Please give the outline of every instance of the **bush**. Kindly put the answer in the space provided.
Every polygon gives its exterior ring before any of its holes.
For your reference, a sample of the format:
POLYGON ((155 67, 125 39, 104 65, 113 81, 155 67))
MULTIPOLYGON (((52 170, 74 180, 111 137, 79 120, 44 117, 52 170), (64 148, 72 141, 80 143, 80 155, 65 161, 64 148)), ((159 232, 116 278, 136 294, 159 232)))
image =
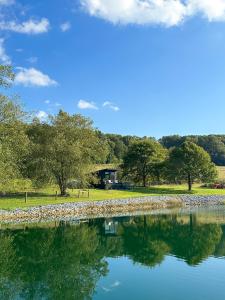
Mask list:
POLYGON ((10 180, 7 184, 1 185, 0 186, 0 191, 3 193, 12 193, 29 191, 33 190, 33 185, 31 180, 27 179, 16 179, 14 180, 10 180))

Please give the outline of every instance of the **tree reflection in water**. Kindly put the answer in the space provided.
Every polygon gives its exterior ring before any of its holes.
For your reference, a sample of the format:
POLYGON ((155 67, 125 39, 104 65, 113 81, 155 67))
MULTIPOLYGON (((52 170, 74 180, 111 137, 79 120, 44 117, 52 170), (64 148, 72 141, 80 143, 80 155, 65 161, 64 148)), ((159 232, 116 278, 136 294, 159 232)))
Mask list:
POLYGON ((127 256, 135 263, 139 263, 151 267, 158 265, 164 260, 165 256, 170 254, 183 259, 190 265, 197 265, 211 255, 220 256, 225 254, 225 227, 217 224, 204 224, 197 221, 196 215, 190 215, 184 222, 175 215, 163 215, 161 216, 144 216, 106 220, 102 219, 89 220, 88 222, 76 225, 61 222, 56 226, 45 226, 39 227, 29 226, 24 229, 9 229, 0 231, 0 299, 13 299, 21 297, 25 299, 91 299, 99 278, 108 274, 106 257, 114 257, 127 256), (108 230, 110 225, 113 230, 108 230))

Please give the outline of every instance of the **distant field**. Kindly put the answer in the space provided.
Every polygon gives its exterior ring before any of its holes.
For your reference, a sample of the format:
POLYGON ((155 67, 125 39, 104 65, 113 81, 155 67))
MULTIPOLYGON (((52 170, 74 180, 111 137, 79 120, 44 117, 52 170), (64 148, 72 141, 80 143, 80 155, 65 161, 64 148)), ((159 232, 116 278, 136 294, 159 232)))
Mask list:
POLYGON ((218 176, 220 180, 225 180, 225 166, 220 167, 218 166, 217 168, 218 172, 218 176))

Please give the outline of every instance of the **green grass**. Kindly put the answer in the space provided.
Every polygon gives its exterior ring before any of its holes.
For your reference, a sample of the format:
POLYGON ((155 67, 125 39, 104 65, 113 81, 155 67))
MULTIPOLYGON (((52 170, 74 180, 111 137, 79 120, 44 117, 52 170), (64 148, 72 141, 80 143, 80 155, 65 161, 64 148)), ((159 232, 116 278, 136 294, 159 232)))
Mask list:
MULTIPOLYGON (((186 185, 165 185, 161 186, 157 186, 148 188, 141 188, 135 189, 131 191, 105 190, 100 190, 90 189, 90 198, 84 197, 78 198, 76 189, 70 193, 70 197, 57 197, 55 200, 55 196, 56 187, 51 187, 47 188, 28 192, 28 200, 26 204, 25 201, 24 193, 19 193, 2 197, 0 197, 0 209, 6 209, 11 210, 17 208, 23 208, 23 209, 34 206, 63 203, 68 202, 91 201, 112 199, 121 198, 137 197, 141 196, 154 195, 170 195, 189 194, 186 185)), ((225 190, 215 189, 202 188, 198 185, 194 185, 193 190, 191 193, 197 195, 225 195, 225 190)))
MULTIPOLYGON (((16 208, 20 208, 25 209, 34 206, 63 203, 67 202, 90 201, 103 200, 121 198, 126 198, 143 196, 152 195, 170 195, 189 194, 186 185, 168 185, 156 186, 148 188, 141 188, 135 189, 131 191, 119 191, 115 190, 111 191, 99 190, 90 189, 90 198, 85 197, 77 198, 78 191, 74 190, 72 193, 70 190, 70 197, 59 197, 55 198, 56 187, 50 187, 37 190, 34 190, 31 188, 32 184, 30 181, 24 180, 18 180, 12 182, 6 190, 13 192, 18 191, 22 191, 19 193, 9 194, 8 196, 0 197, 0 209, 4 209, 11 210, 16 208), (26 204, 24 195, 26 190, 28 193, 28 200, 26 204)), ((193 190, 191 193, 197 195, 225 195, 225 189, 217 189, 201 188, 200 185, 194 185, 193 190)), ((225 167, 217 167, 220 180, 225 180, 225 167)), ((100 165, 101 168, 105 167, 104 165, 100 165)), ((115 166, 112 163, 111 167, 115 166)))

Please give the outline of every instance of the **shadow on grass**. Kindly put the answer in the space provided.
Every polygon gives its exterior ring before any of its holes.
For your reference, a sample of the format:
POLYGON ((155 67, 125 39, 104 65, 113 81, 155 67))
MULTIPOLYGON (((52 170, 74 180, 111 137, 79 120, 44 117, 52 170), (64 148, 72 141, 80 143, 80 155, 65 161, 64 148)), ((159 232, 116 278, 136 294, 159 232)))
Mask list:
MULTIPOLYGON (((7 199, 25 199, 25 193, 23 192, 24 193, 20 192, 22 193, 17 192, 19 193, 9 193, 2 195, 0 195, 0 200, 7 199)), ((28 198, 47 198, 56 196, 54 194, 50 194, 37 192, 30 192, 27 194, 28 198)))
POLYGON ((194 191, 190 191, 183 189, 177 189, 170 187, 150 187, 148 188, 135 188, 129 191, 134 192, 136 192, 146 194, 164 195, 169 195, 186 194, 195 194, 198 192, 194 191))
MULTIPOLYGON (((136 193, 141 193, 147 195, 173 195, 190 194, 194 194, 198 193, 195 191, 189 192, 188 190, 184 189, 177 189, 174 187, 162 187, 158 186, 160 187, 152 187, 144 188, 142 187, 136 188, 129 190, 117 190, 120 191, 124 191, 136 193)), ((0 201, 3 200, 25 200, 25 192, 20 192, 16 193, 8 193, 4 195, 0 195, 0 201)), ((30 199, 31 200, 35 198, 42 198, 43 200, 47 198, 54 198, 55 194, 54 193, 50 194, 51 193, 37 192, 28 192, 28 200, 30 199)), ((79 196, 74 194, 67 198, 79 198, 77 197, 79 196)), ((57 200, 67 199, 65 198, 67 197, 60 197, 60 195, 58 195, 57 200)))

